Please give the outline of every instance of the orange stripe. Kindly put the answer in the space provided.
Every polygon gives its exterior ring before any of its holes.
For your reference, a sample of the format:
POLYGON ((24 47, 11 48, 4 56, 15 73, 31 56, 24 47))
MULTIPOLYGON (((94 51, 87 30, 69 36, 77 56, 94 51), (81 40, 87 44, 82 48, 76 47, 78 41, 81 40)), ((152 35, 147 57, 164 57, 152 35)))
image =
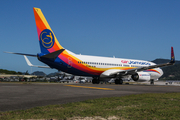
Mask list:
POLYGON ((53 47, 55 50, 55 51, 60 50, 60 49, 57 44, 56 41, 53 47))
POLYGON ((45 28, 46 30, 46 27, 40 17, 37 13, 35 9, 34 8, 34 13, 36 25, 42 32, 45 28))
POLYGON ((67 58, 71 57, 73 61, 73 64, 75 64, 80 67, 90 72, 102 73, 101 72, 103 71, 100 71, 89 68, 82 64, 78 64, 78 61, 73 58, 67 54, 62 53, 63 56, 67 58))

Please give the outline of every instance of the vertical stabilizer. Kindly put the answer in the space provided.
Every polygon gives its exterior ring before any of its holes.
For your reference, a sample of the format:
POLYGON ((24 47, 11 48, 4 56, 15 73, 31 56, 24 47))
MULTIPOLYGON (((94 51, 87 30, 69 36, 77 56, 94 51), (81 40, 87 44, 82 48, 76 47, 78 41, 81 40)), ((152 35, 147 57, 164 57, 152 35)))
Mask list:
POLYGON ((46 54, 50 53, 63 49, 63 48, 59 43, 56 37, 48 23, 41 10, 42 9, 37 8, 33 8, 34 12, 35 19, 37 30, 39 42, 40 45, 41 53, 46 54))
POLYGON ((170 63, 175 63, 175 59, 173 47, 171 47, 171 59, 170 63))

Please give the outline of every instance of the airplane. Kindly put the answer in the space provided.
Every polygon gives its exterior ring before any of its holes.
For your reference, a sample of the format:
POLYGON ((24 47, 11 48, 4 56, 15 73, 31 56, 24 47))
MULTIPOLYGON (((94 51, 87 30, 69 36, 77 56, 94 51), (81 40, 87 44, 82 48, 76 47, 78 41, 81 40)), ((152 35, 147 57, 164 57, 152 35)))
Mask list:
POLYGON ((79 81, 79 83, 86 83, 88 81, 87 78, 81 78, 80 76, 79 81))
POLYGON ((54 77, 50 77, 50 81, 55 82, 60 82, 62 79, 63 81, 63 79, 65 76, 65 74, 61 74, 63 75, 59 75, 54 77))
POLYGON ((63 82, 63 83, 66 82, 68 83, 73 81, 74 77, 74 75, 69 76, 63 78, 65 79, 59 81, 60 83, 63 82))
POLYGON ((123 78, 130 78, 134 80, 135 81, 143 82, 144 81, 157 81, 159 77, 163 76, 163 72, 160 67, 168 66, 173 65, 175 64, 175 60, 173 47, 171 47, 171 58, 170 62, 162 64, 156 64, 152 62, 142 60, 128 59, 122 58, 93 56, 87 55, 76 54, 68 50, 61 46, 43 14, 40 8, 33 8, 37 30, 38 36, 41 52, 36 55, 20 53, 8 52, 7 53, 29 56, 38 58, 38 60, 46 64, 48 66, 35 66, 28 62, 29 65, 35 67, 50 68, 54 68, 60 71, 79 76, 85 76, 92 77, 92 83, 95 84, 99 84, 101 80, 108 80, 108 81, 112 78, 116 79, 115 80, 115 84, 122 84, 123 82, 123 78))
POLYGON ((76 76, 75 78, 75 82, 78 81, 78 83, 84 83, 89 82, 91 78, 89 80, 89 77, 76 76))
POLYGON ((75 76, 74 75, 70 75, 64 78, 67 80, 73 80, 75 76))

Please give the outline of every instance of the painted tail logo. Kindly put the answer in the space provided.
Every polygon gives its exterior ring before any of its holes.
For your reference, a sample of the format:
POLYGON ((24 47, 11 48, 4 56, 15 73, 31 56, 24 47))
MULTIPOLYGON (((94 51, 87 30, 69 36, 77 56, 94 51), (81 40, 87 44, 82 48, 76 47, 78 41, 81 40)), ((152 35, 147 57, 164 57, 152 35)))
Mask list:
POLYGON ((52 32, 48 29, 46 29, 42 31, 40 35, 40 43, 43 47, 48 48, 49 48, 53 47, 54 43, 54 36, 52 32))
POLYGON ((42 9, 36 8, 32 8, 34 9, 34 13, 35 19, 37 30, 39 42, 40 43, 41 53, 46 54, 47 54, 63 49, 63 48, 59 43, 55 35, 49 25, 41 10, 42 9))

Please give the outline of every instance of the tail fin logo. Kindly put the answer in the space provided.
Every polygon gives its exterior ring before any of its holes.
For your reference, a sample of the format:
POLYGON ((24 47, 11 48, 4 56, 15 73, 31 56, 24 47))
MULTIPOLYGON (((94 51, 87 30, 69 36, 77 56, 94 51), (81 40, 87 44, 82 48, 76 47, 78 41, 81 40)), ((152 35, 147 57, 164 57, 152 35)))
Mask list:
POLYGON ((52 30, 46 29, 42 31, 40 35, 40 42, 42 46, 48 49, 52 47, 54 44, 54 36, 52 32, 50 31, 52 30))

